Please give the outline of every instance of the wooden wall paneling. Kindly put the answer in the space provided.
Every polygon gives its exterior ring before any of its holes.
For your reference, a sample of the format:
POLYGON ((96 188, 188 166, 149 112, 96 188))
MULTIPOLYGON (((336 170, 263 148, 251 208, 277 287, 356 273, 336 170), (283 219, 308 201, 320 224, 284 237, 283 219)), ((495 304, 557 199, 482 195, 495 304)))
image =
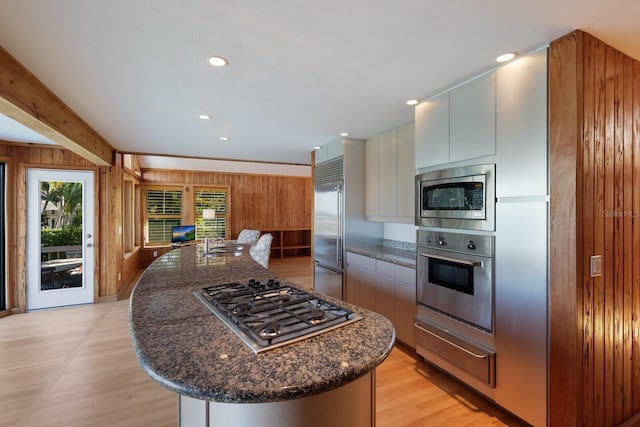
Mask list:
POLYGON ((549 426, 577 426, 582 403, 581 348, 577 344, 582 332, 580 326, 584 314, 576 309, 582 297, 582 287, 575 284, 583 280, 581 273, 582 252, 576 258, 576 247, 582 246, 582 236, 577 226, 582 216, 581 192, 582 184, 582 151, 578 149, 583 116, 577 112, 581 101, 581 93, 576 89, 582 78, 582 55, 578 48, 582 43, 582 33, 575 32, 550 43, 549 60, 549 121, 550 240, 549 334, 549 426), (577 390, 573 394, 567 390, 577 390))
MULTIPOLYGON (((594 420, 602 425, 613 425, 615 400, 613 398, 615 392, 614 335, 614 309, 615 263, 614 218, 610 215, 604 217, 604 230, 596 230, 604 240, 604 271, 603 278, 604 298, 597 301, 601 315, 602 329, 601 339, 596 342, 596 346, 602 349, 604 361, 603 378, 604 384, 595 383, 602 398, 596 401, 598 417, 594 420)), ((613 212, 615 208, 614 202, 615 188, 614 172, 615 160, 614 79, 614 52, 598 39, 596 43, 596 50, 604 50, 605 59, 604 64, 604 90, 605 104, 603 120, 605 124, 604 145, 604 211, 613 212)), ((598 215, 597 210, 594 215, 598 215)))
POLYGON ((57 150, 53 150, 52 157, 52 165, 59 166, 63 165, 64 163, 64 150, 55 149, 57 150))
POLYGON ((20 312, 26 312, 26 220, 26 191, 26 168, 23 166, 18 166, 18 171, 16 185, 16 207, 17 235, 15 236, 17 244, 17 255, 15 267, 16 269, 16 281, 14 287, 17 297, 16 306, 20 312))
POLYGON ((634 185, 632 190, 633 198, 632 244, 632 287, 633 291, 632 300, 632 339, 632 350, 631 354, 632 364, 631 381, 633 385, 631 393, 632 413, 640 412, 640 366, 640 321, 638 317, 640 313, 640 264, 637 260, 640 256, 640 224, 639 220, 640 210, 640 90, 640 63, 634 61, 633 68, 633 99, 632 122, 633 143, 632 158, 632 168, 631 175, 634 185))
POLYGON ((28 147, 29 158, 28 162, 34 164, 43 164, 42 157, 42 149, 38 147, 28 147))
POLYGON ((0 152, 3 153, 0 157, 0 161, 4 162, 6 167, 5 197, 6 201, 5 209, 6 231, 5 245, 6 255, 6 286, 7 288, 6 313, 10 313, 12 308, 18 307, 15 283, 17 279, 17 231, 15 226, 16 222, 16 185, 18 178, 18 172, 12 159, 5 155, 4 145, 0 145, 0 152))
POLYGON ((263 230, 289 228, 309 228, 311 223, 311 207, 307 206, 312 202, 313 195, 310 177, 300 177, 269 175, 235 174, 211 172, 202 172, 185 174, 184 171, 142 170, 142 182, 147 185, 180 185, 184 186, 197 182, 204 186, 226 186, 230 189, 229 193, 231 214, 229 218, 229 236, 234 239, 242 228, 253 228, 263 230))
POLYGON ((41 163, 50 165, 53 164, 53 149, 44 147, 42 147, 41 149, 40 147, 41 157, 41 163))
MULTIPOLYGON (((640 162, 637 158, 640 130, 640 69, 638 62, 584 32, 584 46, 577 49, 584 53, 584 80, 575 87, 583 96, 582 104, 583 130, 582 139, 583 169, 577 177, 583 184, 579 192, 582 197, 582 220, 578 222, 579 236, 577 247, 586 262, 591 255, 603 254, 603 275, 590 279, 587 263, 581 274, 584 283, 578 288, 581 318, 582 380, 577 424, 588 426, 614 426, 624 422, 640 410, 640 353, 638 316, 640 308, 640 267, 637 259, 640 252, 640 238, 636 219, 640 205, 640 162)), ((554 343, 552 339, 551 367, 554 367, 554 343)), ((552 95, 555 86, 550 85, 552 95)), ((552 378, 552 399, 554 391, 552 378)))
POLYGON ((621 390, 622 396, 622 412, 618 418, 619 422, 627 419, 633 415, 633 403, 631 399, 633 387, 632 383, 633 375, 632 363, 633 333, 633 313, 632 309, 633 297, 633 181, 633 64, 632 58, 623 56, 623 75, 622 79, 623 93, 623 113, 621 117, 623 151, 624 155, 623 162, 623 209, 625 213, 624 220, 622 260, 624 267, 623 281, 624 289, 623 301, 622 334, 623 373, 622 378, 623 382, 621 390))
POLYGON ((110 236, 107 243, 110 256, 107 257, 109 263, 107 269, 108 274, 103 287, 104 291, 103 296, 115 296, 120 287, 124 284, 127 278, 122 276, 123 250, 122 222, 123 218, 122 197, 123 175, 123 154, 120 153, 114 160, 114 166, 108 169, 109 173, 104 176, 107 180, 105 187, 107 192, 104 196, 102 200, 108 200, 107 213, 107 222, 103 223, 103 227, 107 233, 105 236, 110 236))
MULTIPOLYGON (((582 133, 583 137, 582 142, 583 163, 580 170, 582 182, 581 196, 582 202, 582 221, 579 225, 582 231, 582 252, 581 257, 586 265, 591 256, 603 254, 594 248, 594 220, 595 202, 594 197, 596 187, 600 188, 596 179, 594 167, 596 157, 600 159, 599 153, 602 146, 596 128, 602 128, 602 122, 596 119, 596 106, 597 102, 593 88, 596 86, 596 80, 594 63, 596 57, 591 46, 592 39, 583 36, 584 58, 585 64, 583 68, 584 76, 582 82, 584 86, 592 89, 582 91, 576 87, 583 95, 582 101, 583 123, 582 133)), ((582 385, 582 409, 588 413, 582 415, 583 419, 593 420, 595 385, 596 380, 593 376, 596 356, 594 337, 598 328, 597 317, 594 300, 596 296, 596 289, 599 278, 592 278, 586 268, 580 271, 582 298, 580 302, 582 311, 582 385)), ((577 246, 579 252, 581 247, 577 246)))

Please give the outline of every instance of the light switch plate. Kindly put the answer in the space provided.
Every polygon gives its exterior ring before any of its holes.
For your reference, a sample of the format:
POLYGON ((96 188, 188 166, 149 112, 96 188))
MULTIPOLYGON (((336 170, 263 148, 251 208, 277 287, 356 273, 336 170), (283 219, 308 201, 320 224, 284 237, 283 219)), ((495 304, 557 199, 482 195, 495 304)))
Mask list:
POLYGON ((590 276, 593 277, 597 277, 602 275, 602 256, 600 255, 595 255, 590 257, 590 276))

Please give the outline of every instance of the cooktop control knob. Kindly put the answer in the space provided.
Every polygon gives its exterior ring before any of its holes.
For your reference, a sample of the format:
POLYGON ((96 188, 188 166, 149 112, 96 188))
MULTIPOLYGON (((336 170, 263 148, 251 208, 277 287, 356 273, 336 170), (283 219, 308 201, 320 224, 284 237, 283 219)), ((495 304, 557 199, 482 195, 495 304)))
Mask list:
POLYGON ((438 242, 438 245, 442 246, 446 245, 446 240, 445 242, 444 238, 439 238, 437 244, 438 242))
POLYGON ((471 250, 475 250, 476 248, 476 246, 474 242, 473 241, 469 241, 468 246, 467 244, 467 249, 471 250))

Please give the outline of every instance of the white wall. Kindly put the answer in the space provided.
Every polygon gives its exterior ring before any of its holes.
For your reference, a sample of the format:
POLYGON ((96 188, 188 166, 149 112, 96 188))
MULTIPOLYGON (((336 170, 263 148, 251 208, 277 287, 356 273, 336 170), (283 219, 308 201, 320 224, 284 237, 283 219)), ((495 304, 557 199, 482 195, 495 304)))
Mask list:
POLYGON ((411 224, 384 223, 384 239, 408 242, 412 243, 416 243, 416 225, 411 224))

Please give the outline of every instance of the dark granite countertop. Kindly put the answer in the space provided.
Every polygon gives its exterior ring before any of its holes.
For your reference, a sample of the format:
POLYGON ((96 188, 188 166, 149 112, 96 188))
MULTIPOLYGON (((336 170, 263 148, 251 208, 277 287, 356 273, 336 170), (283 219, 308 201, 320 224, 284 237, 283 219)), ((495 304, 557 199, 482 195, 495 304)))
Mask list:
POLYGON ((416 250, 414 244, 391 241, 383 241, 383 244, 375 246, 363 247, 348 247, 346 251, 392 263, 415 269, 416 263, 416 250))
MULTIPOLYGON (((160 257, 150 265, 138 281, 130 299, 129 320, 130 335, 135 352, 142 366, 149 375, 168 389, 197 399, 222 402, 251 403, 279 401, 309 396, 340 387, 374 370, 389 355, 395 340, 395 332, 390 321, 381 315, 343 302, 338 303, 362 315, 362 320, 299 342, 256 354, 192 294, 205 286, 254 279, 264 281, 274 278, 285 284, 296 285, 278 278, 252 260, 248 255, 211 258, 202 257, 202 247, 190 246, 174 250, 160 257)), ((328 300, 334 299, 323 295, 328 300)))

